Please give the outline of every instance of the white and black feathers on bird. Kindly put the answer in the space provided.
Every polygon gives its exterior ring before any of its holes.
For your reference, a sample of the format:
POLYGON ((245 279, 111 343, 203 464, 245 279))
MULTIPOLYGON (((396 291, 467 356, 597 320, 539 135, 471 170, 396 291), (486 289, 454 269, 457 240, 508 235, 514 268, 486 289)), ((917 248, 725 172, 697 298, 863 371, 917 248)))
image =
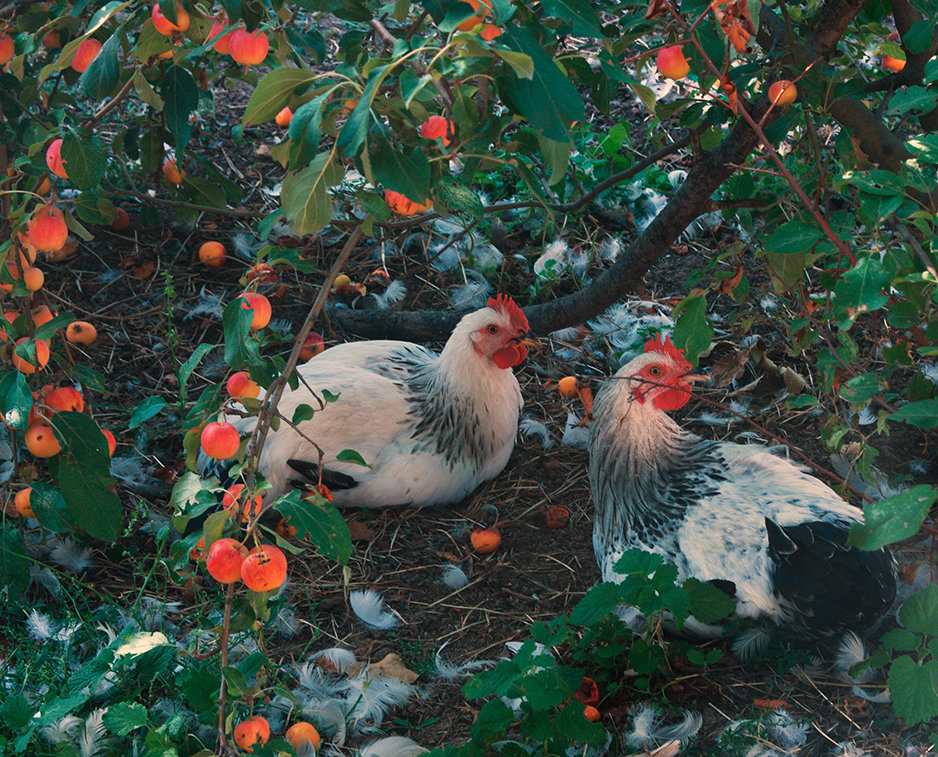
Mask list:
MULTIPOLYGON (((377 340, 348 343, 329 348, 297 369, 302 378, 299 388, 284 394, 277 408, 282 417, 291 418, 302 403, 315 409, 313 417, 298 424, 302 435, 285 423, 268 435, 257 468, 272 487, 266 497, 277 497, 291 486, 319 483, 319 453, 307 438, 325 451, 321 481, 333 491, 335 505, 365 507, 446 505, 461 501, 480 484, 502 472, 514 447, 522 400, 519 386, 511 368, 524 361, 529 327, 523 312, 510 297, 501 295, 488 301, 488 306, 462 317, 439 354, 419 345, 401 341, 377 340), (357 451, 370 467, 336 460, 339 452, 348 449, 357 451), (339 397, 321 409, 309 389, 320 394, 324 389, 339 397)), ((250 433, 257 418, 230 418, 242 434, 250 433)))
MULTIPOLYGON (((683 406, 690 399, 690 382, 707 378, 691 374, 691 365, 673 344, 659 337, 646 343, 645 352, 618 370, 597 395, 589 446, 589 474, 595 509, 593 544, 603 580, 617 581, 613 567, 623 553, 633 547, 657 553, 678 567, 681 579, 692 576, 713 583, 734 596, 739 617, 764 618, 810 636, 827 636, 870 627, 890 608, 896 594, 896 575, 892 557, 885 549, 869 552, 846 546, 850 524, 863 521, 861 512, 816 478, 759 446, 705 440, 683 429, 665 413, 683 406)), ((685 627, 694 634, 715 635, 720 630, 691 620, 685 627)))

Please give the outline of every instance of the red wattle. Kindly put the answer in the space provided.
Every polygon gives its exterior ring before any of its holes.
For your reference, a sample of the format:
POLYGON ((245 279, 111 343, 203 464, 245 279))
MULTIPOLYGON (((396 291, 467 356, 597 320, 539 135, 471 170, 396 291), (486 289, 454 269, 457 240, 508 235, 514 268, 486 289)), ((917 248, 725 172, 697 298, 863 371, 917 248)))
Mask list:
POLYGON ((525 345, 510 343, 493 354, 493 359, 498 368, 503 369, 507 369, 519 364, 525 359, 527 352, 525 345))
POLYGON ((689 390, 689 385, 684 387, 664 390, 654 396, 653 401, 656 407, 663 411, 669 411, 678 409, 684 406, 689 400, 691 396, 690 392, 684 390, 689 390))

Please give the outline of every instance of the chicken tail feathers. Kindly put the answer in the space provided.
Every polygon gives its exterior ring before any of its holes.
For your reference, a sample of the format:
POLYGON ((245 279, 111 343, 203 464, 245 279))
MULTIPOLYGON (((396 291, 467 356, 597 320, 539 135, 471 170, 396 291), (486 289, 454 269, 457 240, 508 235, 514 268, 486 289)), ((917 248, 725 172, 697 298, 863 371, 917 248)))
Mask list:
POLYGON ((766 517, 765 522, 768 538, 768 553, 775 566, 774 577, 775 593, 794 615, 793 622, 814 636, 834 636, 848 629, 864 630, 873 626, 890 608, 896 596, 896 575, 894 561, 888 550, 864 551, 847 545, 849 526, 845 523, 814 521, 783 527, 766 517))
MULTIPOLYGON (((320 470, 317 464, 307 460, 295 459, 289 459, 286 463, 306 480, 292 480, 291 484, 297 487, 302 487, 311 483, 316 484, 320 483, 320 470)), ((356 487, 359 482, 353 477, 347 474, 327 468, 322 468, 321 483, 333 491, 346 490, 356 487)))

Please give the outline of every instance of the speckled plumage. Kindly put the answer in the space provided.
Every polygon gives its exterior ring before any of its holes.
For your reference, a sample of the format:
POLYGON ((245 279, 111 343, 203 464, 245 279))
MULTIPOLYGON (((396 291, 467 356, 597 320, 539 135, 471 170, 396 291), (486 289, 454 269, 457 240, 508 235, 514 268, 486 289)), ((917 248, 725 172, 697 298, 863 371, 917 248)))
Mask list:
MULTIPOLYGON (((385 340, 348 343, 329 348, 297 369, 303 380, 296 390, 285 392, 278 408, 283 417, 290 418, 301 403, 315 409, 314 417, 299 424, 301 431, 325 450, 324 468, 332 474, 344 474, 343 484, 332 491, 336 505, 365 507, 446 505, 460 501, 484 481, 496 476, 506 466, 514 445, 522 401, 518 383, 511 369, 496 366, 496 354, 507 348, 512 358, 523 359, 525 349, 516 342, 528 329, 522 313, 496 305, 468 314, 458 323, 440 355, 413 343, 385 340), (355 449, 371 467, 335 461, 335 456, 343 449, 355 449), (321 410, 307 387, 318 393, 325 389, 340 397, 321 410)), ((273 488, 267 497, 277 496, 302 477, 297 470, 315 470, 319 455, 313 446, 285 423, 269 435, 257 467, 273 488)), ((245 434, 253 427, 254 418, 233 420, 245 434)))
MULTIPOLYGON (((676 380, 691 367, 685 360, 652 350, 622 367, 597 395, 590 437, 590 479, 595 509, 593 544, 603 580, 618 580, 612 566, 627 549, 640 548, 659 554, 678 567, 681 578, 732 582, 740 617, 766 618, 813 635, 832 635, 849 628, 868 628, 888 609, 895 595, 895 571, 888 551, 864 552, 845 546, 850 523, 862 521, 862 514, 819 480, 760 446, 707 441, 681 428, 654 402, 657 393, 667 391, 641 379, 655 363, 667 368, 660 381, 676 380)), ((687 630, 711 636, 720 630, 690 620, 687 630)))

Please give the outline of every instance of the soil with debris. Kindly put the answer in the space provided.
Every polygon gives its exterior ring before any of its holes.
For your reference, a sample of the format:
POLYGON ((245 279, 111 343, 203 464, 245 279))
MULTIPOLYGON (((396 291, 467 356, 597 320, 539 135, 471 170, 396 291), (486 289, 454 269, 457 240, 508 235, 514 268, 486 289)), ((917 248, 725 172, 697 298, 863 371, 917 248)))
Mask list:
MULTIPOLYGON (((577 374, 595 391, 610 366, 576 339, 563 360, 549 339, 517 372, 526 404, 524 414, 547 425, 550 447, 536 436, 521 437, 506 471, 456 508, 346 512, 356 545, 348 588, 337 565, 315 557, 292 560, 290 583, 300 630, 291 638, 269 638, 267 650, 288 665, 323 647, 346 646, 361 660, 377 661, 394 652, 419 676, 418 695, 384 721, 385 733, 410 736, 427 748, 465 740, 480 702, 467 701, 461 692, 462 679, 447 682, 436 676, 435 653, 453 664, 504 657, 507 642, 525 639, 529 625, 568 612, 599 577, 591 545, 591 511, 585 453, 560 443, 568 413, 584 414, 580 399, 563 399, 553 386, 562 375, 577 374), (376 589, 403 621, 392 631, 368 631, 347 607, 347 590, 376 589), (469 547, 468 532, 481 525, 498 525, 504 540, 494 553, 480 557, 469 547), (571 518, 561 529, 546 526, 544 511, 555 504, 569 508, 571 518), (444 567, 458 564, 468 577, 468 585, 456 590, 443 583, 444 567)), ((159 206, 159 225, 142 226, 139 205, 126 201, 134 223, 122 234, 102 227, 66 261, 47 268, 46 296, 54 307, 96 322, 100 336, 82 359, 107 374, 109 395, 93 394, 94 415, 118 435, 119 455, 148 476, 136 484, 119 486, 129 516, 142 503, 159 513, 168 514, 168 489, 184 468, 179 418, 169 412, 133 431, 126 430, 128 413, 142 398, 158 394, 174 405, 180 400, 174 365, 185 361, 199 343, 222 344, 221 321, 213 297, 225 303, 239 291, 248 262, 238 257, 216 271, 193 262, 200 242, 251 230, 251 219, 207 214, 190 230, 175 224, 169 206, 159 206)), ((889 705, 873 705, 859 698, 824 665, 811 674, 797 672, 811 657, 805 653, 759 665, 739 665, 726 647, 723 659, 705 672, 677 663, 672 675, 652 682, 652 692, 638 690, 626 677, 616 698, 603 702, 604 724, 617 734, 629 726, 629 711, 636 701, 654 701, 663 707, 697 709, 705 717, 699 739, 683 753, 715 754, 714 739, 730 720, 759 713, 759 705, 785 703, 794 718, 811 722, 808 753, 836 754, 835 745, 850 740, 874 755, 901 755, 910 733, 893 720, 889 705)), ((241 115, 244 92, 221 92, 216 121, 199 122, 192 148, 224 168, 246 192, 241 208, 261 218, 278 207, 272 193, 283 172, 267 155, 273 127, 249 130, 240 146, 223 136, 241 115)), ((439 273, 413 245, 410 253, 377 258, 378 245, 363 243, 345 272, 361 282, 380 265, 408 288, 400 309, 446 308, 450 288, 464 281, 461 269, 439 273)), ((646 277, 641 298, 672 304, 688 292, 687 278, 702 269, 701 287, 713 283, 713 257, 733 241, 732 231, 726 225, 681 242, 646 277)), ((785 410, 778 377, 753 372, 737 384, 756 381, 750 419, 828 466, 819 431, 828 414, 785 410)), ((722 293, 709 299, 727 333, 715 339, 738 347, 742 318, 753 318, 748 333, 760 336, 770 360, 808 378, 808 366, 788 354, 784 311, 762 308, 756 296, 738 303, 722 293)), ((139 590, 145 573, 140 560, 154 551, 150 537, 134 532, 117 547, 101 547, 87 581, 106 594, 118 596, 139 590)), ((507 261, 496 287, 526 303, 533 276, 513 255, 533 261, 549 239, 537 239, 522 225, 509 225, 497 242, 507 261)), ((324 277, 278 267, 278 280, 263 287, 286 331, 299 326, 324 277)), ((326 271, 342 246, 341 234, 329 230, 310 239, 279 241, 326 271)), ((919 438, 894 428, 894 436, 881 440, 883 468, 902 472, 910 454, 923 457, 919 438)), ((694 421, 712 407, 694 399, 681 417, 703 436, 729 438, 749 429, 744 422, 711 426, 694 421)), ((226 374, 217 349, 199 368, 186 388, 190 399, 226 374)), ((162 598, 192 606, 192 588, 172 585, 158 567, 162 598)), ((590 249, 602 236, 580 237, 571 223, 568 242, 590 249)), ((757 261, 743 260, 756 292, 764 279, 757 261)), ((728 403, 729 389, 703 389, 705 398, 728 403)), ((355 338, 320 325, 328 343, 355 338)), ((711 365, 733 348, 722 346, 703 362, 711 365)), ((290 341, 267 347, 268 354, 287 354, 290 341)), ((627 244, 636 229, 608 230, 627 244)), ((575 283, 568 277, 550 288, 550 297, 575 283)), ((735 260, 716 267, 732 271, 735 260)), ((929 557, 921 547, 917 561, 929 557)))

